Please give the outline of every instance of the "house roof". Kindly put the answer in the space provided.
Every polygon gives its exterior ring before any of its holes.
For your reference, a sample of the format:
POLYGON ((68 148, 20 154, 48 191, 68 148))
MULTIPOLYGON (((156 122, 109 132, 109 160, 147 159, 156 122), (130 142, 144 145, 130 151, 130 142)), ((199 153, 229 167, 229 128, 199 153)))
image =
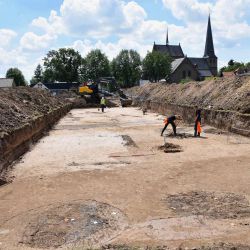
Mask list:
POLYGON ((201 70, 210 70, 209 66, 205 58, 195 58, 189 57, 189 60, 193 63, 191 64, 197 65, 198 69, 201 70))
POLYGON ((212 72, 209 70, 198 70, 201 77, 209 77, 213 76, 212 72))
POLYGON ((199 72, 200 76, 204 77, 208 77, 213 76, 213 75, 207 62, 205 58, 189 58, 189 59, 192 63, 193 65, 197 66, 197 68, 199 72))
POLYGON ((171 65, 172 71, 173 74, 175 71, 181 64, 185 59, 186 58, 180 58, 178 59, 174 59, 176 60, 172 61, 171 65))
POLYGON ((15 86, 14 79, 10 78, 0 78, 0 87, 2 88, 6 88, 15 86))
POLYGON ((184 57, 184 54, 180 45, 167 45, 169 44, 163 45, 156 45, 155 43, 153 50, 169 54, 172 57, 184 57))
POLYGON ((68 90, 72 88, 78 88, 80 84, 78 83, 70 83, 64 82, 61 82, 57 83, 44 83, 44 84, 48 89, 53 90, 68 90))

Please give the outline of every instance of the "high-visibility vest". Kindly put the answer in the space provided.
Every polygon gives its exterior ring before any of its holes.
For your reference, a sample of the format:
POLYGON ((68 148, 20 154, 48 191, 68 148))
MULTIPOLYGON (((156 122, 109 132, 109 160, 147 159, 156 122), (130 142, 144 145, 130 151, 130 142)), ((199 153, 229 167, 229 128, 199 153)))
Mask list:
POLYGON ((200 133, 202 132, 201 123, 199 121, 197 124, 197 132, 200 133))
POLYGON ((105 99, 101 99, 101 105, 106 105, 106 100, 105 99))

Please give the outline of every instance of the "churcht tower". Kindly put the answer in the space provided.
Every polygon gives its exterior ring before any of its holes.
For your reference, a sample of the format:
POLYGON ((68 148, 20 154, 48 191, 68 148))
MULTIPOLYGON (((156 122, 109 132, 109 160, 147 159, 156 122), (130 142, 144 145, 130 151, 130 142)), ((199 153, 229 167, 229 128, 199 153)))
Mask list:
POLYGON ((206 60, 213 75, 216 76, 218 72, 218 60, 216 55, 215 54, 213 40, 212 30, 211 25, 210 15, 209 14, 208 22, 206 38, 205 50, 203 58, 206 59, 206 60))

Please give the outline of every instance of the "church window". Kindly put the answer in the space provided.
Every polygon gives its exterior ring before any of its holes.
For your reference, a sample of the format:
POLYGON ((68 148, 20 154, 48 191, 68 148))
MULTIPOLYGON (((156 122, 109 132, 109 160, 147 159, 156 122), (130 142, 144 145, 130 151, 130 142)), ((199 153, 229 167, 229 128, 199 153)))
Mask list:
POLYGON ((189 69, 188 73, 188 77, 191 77, 191 71, 189 69))
POLYGON ((186 73, 185 69, 182 73, 183 78, 185 79, 186 77, 186 73))

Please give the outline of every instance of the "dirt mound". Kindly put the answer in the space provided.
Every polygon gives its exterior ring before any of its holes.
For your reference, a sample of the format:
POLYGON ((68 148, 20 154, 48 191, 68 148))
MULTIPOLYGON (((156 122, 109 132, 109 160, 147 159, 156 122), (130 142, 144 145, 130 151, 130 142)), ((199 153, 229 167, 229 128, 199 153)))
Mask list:
POLYGON ((95 201, 90 201, 82 203, 77 202, 50 208, 44 213, 34 217, 25 228, 22 243, 34 247, 43 248, 58 247, 65 245, 80 243, 84 244, 86 246, 96 243, 103 239, 113 237, 116 231, 122 229, 125 225, 125 216, 117 209, 109 205, 103 203, 99 203, 95 201))
POLYGON ((215 219, 230 219, 243 218, 250 217, 250 205, 247 199, 243 196, 230 193, 222 193, 220 194, 204 192, 196 192, 182 193, 168 196, 166 199, 169 207, 178 214, 182 216, 201 215, 209 217, 215 219))
POLYGON ((158 150, 163 151, 166 153, 173 153, 182 152, 182 150, 181 146, 174 144, 170 143, 166 143, 163 145, 158 147, 158 150))
POLYGON ((58 108, 65 105, 65 101, 61 99, 54 97, 47 91, 25 87, 18 87, 16 88, 4 89, 0 89, 0 134, 6 132, 10 132, 29 123, 30 121, 35 119, 40 116, 47 114, 56 108, 58 108))
POLYGON ((141 102, 148 101, 153 101, 161 103, 165 103, 192 106, 197 106, 201 108, 212 108, 218 110, 228 110, 237 111, 241 113, 250 113, 250 76, 243 76, 241 77, 235 77, 227 79, 221 78, 217 78, 200 82, 192 82, 184 84, 165 84, 155 83, 149 84, 139 87, 135 87, 127 90, 127 94, 137 99, 141 102))

